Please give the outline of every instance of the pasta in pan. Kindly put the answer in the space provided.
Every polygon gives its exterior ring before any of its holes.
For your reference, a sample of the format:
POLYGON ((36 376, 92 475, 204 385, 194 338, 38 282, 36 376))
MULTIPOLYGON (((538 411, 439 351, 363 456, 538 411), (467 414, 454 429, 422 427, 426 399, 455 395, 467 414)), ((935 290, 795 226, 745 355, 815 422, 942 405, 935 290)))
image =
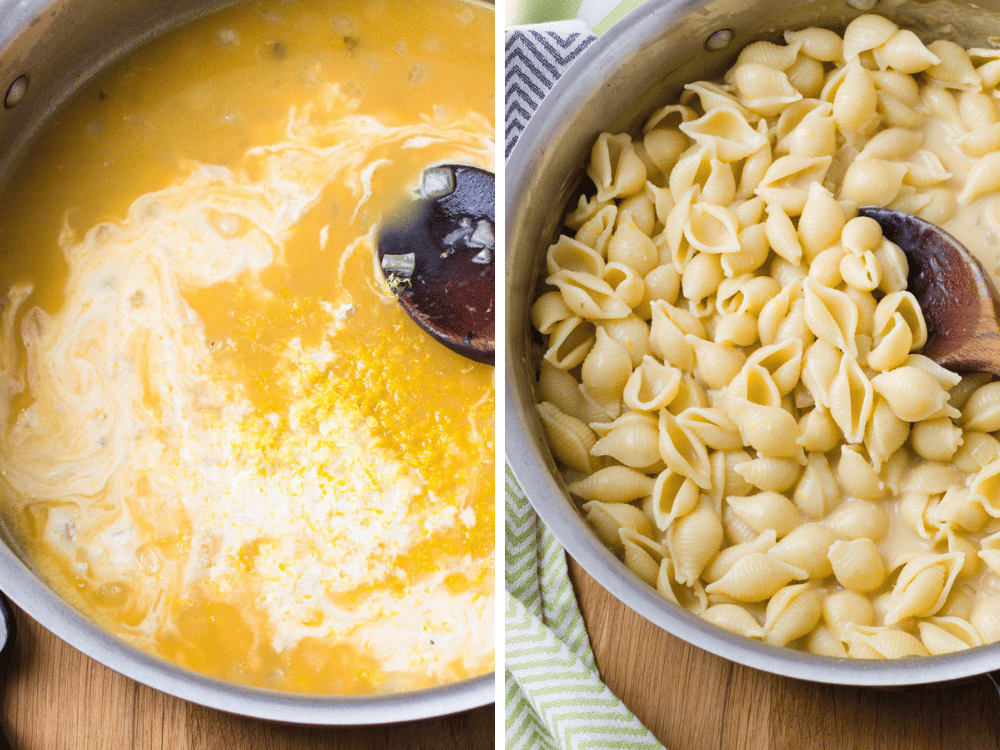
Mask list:
POLYGON ((596 187, 566 216, 565 232, 548 251, 545 283, 530 315, 545 343, 540 361, 539 411, 556 460, 594 530, 638 576, 669 599, 735 634, 836 657, 883 658, 948 653, 1000 640, 1000 383, 983 374, 955 375, 918 353, 929 335, 918 301, 906 288, 907 259, 857 207, 890 206, 947 226, 995 273, 999 263, 988 248, 1000 231, 1000 50, 965 49, 949 41, 926 41, 881 16, 862 15, 841 34, 817 28, 785 32, 784 45, 761 41, 747 46, 722 81, 687 84, 678 101, 653 112, 639 135, 604 133, 596 140, 587 172, 596 187))

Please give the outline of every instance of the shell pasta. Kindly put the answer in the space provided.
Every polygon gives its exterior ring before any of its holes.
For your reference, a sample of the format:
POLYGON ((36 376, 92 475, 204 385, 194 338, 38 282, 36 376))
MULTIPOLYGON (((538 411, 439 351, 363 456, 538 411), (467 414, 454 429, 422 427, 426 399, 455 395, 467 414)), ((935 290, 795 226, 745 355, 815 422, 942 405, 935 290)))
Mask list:
POLYGON ((995 240, 1000 231, 1000 50, 967 49, 948 41, 928 41, 880 16, 863 14, 839 34, 818 27, 786 32, 783 44, 759 42, 747 46, 721 82, 691 82, 633 133, 601 134, 586 171, 593 184, 566 216, 563 233, 551 246, 531 319, 538 334, 538 410, 551 448, 572 496, 599 537, 630 569, 664 597, 730 631, 765 642, 838 657, 891 658, 952 652, 1000 640, 1000 385, 984 374, 955 375, 919 353, 929 334, 918 300, 907 290, 907 258, 858 207, 889 206, 946 226, 996 274, 995 240))

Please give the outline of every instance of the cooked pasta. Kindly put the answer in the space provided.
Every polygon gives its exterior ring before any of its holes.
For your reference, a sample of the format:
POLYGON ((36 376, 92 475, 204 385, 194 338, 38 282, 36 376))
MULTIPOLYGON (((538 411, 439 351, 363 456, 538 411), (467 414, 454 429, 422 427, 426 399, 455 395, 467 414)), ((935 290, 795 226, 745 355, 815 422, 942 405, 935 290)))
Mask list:
POLYGON ((540 338, 539 413, 554 455, 594 530, 636 574, 669 600, 736 634, 834 657, 883 658, 949 653, 1000 640, 1000 383, 983 374, 955 375, 918 353, 930 337, 919 302, 907 289, 909 266, 901 249, 884 237, 878 222, 857 215, 860 205, 891 206, 949 226, 994 270, 999 262, 980 238, 1000 233, 1000 49, 965 50, 950 41, 930 41, 870 13, 851 21, 843 36, 817 27, 785 32, 784 43, 758 42, 747 46, 721 82, 695 82, 649 117, 640 135, 604 133, 596 141, 588 171, 596 189, 581 197, 546 256, 546 276, 530 314, 540 338))

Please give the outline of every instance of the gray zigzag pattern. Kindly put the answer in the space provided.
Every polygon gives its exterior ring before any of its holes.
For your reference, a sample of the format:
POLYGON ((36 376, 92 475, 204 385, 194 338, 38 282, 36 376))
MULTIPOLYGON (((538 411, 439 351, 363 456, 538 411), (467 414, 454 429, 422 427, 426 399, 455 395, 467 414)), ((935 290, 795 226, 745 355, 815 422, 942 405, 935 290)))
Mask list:
POLYGON ((594 40, 592 36, 575 33, 562 36, 551 32, 526 31, 507 31, 505 39, 505 103, 505 159, 509 155, 532 113, 561 74, 594 40))

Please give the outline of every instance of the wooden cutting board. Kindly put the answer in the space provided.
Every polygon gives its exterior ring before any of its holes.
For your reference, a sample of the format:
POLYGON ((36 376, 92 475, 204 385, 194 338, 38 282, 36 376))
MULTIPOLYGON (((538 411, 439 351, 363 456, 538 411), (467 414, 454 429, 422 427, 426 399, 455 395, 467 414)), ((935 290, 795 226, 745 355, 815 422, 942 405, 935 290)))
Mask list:
POLYGON ((606 683, 669 750, 942 750, 946 748, 981 750, 1000 747, 1000 696, 986 676, 958 685, 892 690, 821 685, 779 677, 738 665, 694 647, 670 635, 621 604, 570 559, 570 568, 601 675, 606 683))
POLYGON ((397 750, 407 747, 422 750, 483 750, 494 747, 494 705, 438 719, 365 727, 304 727, 249 719, 206 708, 161 693, 120 675, 70 647, 18 610, 16 614, 18 627, 15 674, 0 675, 0 721, 15 750, 397 750))

